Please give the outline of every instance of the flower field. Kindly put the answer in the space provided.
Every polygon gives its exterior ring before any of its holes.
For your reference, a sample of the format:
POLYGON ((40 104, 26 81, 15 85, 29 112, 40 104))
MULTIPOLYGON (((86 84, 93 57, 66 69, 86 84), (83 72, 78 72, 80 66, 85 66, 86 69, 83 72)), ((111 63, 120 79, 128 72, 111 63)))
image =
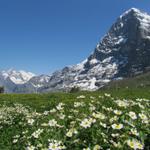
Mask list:
MULTIPOLYGON (((6 95, 0 96, 0 150, 64 150, 62 149, 71 150, 112 150, 149 149, 150 135, 150 123, 149 119, 150 111, 150 100, 147 98, 119 98, 107 93, 101 93, 97 92, 96 94, 90 93, 87 94, 83 93, 66 96, 62 97, 59 93, 56 97, 55 94, 52 95, 52 101, 42 100, 38 103, 38 107, 35 100, 29 98, 30 96, 22 95, 22 100, 19 100, 19 95, 17 102, 13 95, 6 95), (7 96, 10 100, 5 100, 7 96)), ((47 94, 47 98, 51 96, 47 94)))

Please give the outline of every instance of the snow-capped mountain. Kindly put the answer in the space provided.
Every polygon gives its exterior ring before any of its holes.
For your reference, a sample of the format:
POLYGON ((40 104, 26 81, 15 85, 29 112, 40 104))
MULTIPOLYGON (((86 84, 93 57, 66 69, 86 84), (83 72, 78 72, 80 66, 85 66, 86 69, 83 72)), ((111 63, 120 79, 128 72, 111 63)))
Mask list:
POLYGON ((108 32, 97 45, 95 49, 91 55, 86 59, 82 62, 76 65, 66 67, 61 70, 57 71, 50 75, 34 76, 28 80, 22 80, 22 78, 17 80, 12 77, 7 79, 12 81, 12 87, 15 82, 15 88, 11 91, 16 92, 37 92, 60 91, 65 91, 70 89, 73 87, 79 87, 83 90, 95 90, 103 86, 112 80, 116 80, 137 75, 138 74, 142 73, 150 68, 150 15, 146 13, 135 8, 131 8, 131 9, 122 14, 111 27, 108 32))
POLYGON ((26 83, 32 78, 35 76, 34 74, 30 72, 26 72, 21 70, 22 71, 18 71, 11 69, 10 69, 6 71, 2 70, 4 71, 0 71, 0 85, 5 87, 5 91, 8 92, 14 92, 15 88, 19 85, 25 84, 26 83))
POLYGON ((107 83, 112 80, 121 79, 127 77, 133 76, 137 74, 141 73, 147 69, 150 65, 150 16, 146 13, 135 8, 131 8, 131 9, 122 14, 116 21, 112 26, 108 32, 98 44, 95 49, 93 53, 84 61, 76 65, 67 67, 63 69, 52 74, 51 78, 45 88, 42 88, 43 91, 62 90, 77 86, 84 90, 95 90, 103 86, 107 83))
POLYGON ((6 71, 2 71, 1 70, 0 75, 5 79, 9 78, 13 83, 18 84, 23 84, 27 82, 33 77, 36 75, 30 72, 26 72, 22 70, 18 71, 11 69, 6 71))

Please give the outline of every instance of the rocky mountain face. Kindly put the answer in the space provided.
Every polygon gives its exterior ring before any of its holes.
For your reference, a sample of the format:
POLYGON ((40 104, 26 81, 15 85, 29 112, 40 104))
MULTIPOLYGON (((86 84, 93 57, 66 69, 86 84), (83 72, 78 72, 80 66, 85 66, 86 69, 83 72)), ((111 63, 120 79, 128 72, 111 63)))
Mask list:
MULTIPOLYGON (((49 76, 45 75, 33 77, 25 83, 19 84, 13 89, 13 92, 37 92, 60 91, 65 91, 70 89, 73 87, 79 87, 83 90, 95 90, 105 85, 112 80, 116 80, 137 75, 142 73, 150 69, 150 15, 137 9, 132 8, 121 15, 112 26, 108 32, 99 43, 96 47, 94 51, 87 59, 80 63, 76 65, 66 67, 61 70, 55 72, 49 76)), ((12 87, 15 82, 12 83, 12 87)), ((10 78, 7 79, 10 80, 10 78)))
POLYGON ((84 90, 95 90, 103 86, 110 81, 124 78, 132 76, 141 73, 147 69, 150 65, 150 16, 146 13, 134 8, 132 8, 121 15, 117 20, 112 26, 108 32, 96 47, 93 53, 83 62, 73 66, 67 67, 59 71, 52 74, 51 78, 45 88, 42 86, 42 91, 60 90, 67 89, 72 87, 77 86, 84 90))

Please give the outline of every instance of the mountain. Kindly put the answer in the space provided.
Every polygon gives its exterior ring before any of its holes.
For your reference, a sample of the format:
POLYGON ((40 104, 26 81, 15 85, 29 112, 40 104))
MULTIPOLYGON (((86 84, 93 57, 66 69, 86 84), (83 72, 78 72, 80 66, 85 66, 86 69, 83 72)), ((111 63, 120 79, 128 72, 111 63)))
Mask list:
POLYGON ((93 53, 84 61, 76 65, 67 67, 59 71, 53 73, 50 80, 45 87, 42 87, 41 91, 65 90, 69 89, 75 86, 79 87, 83 90, 95 90, 105 85, 112 80, 117 80, 119 79, 131 77, 142 73, 150 68, 150 60, 149 62, 150 56, 150 16, 146 13, 135 8, 131 8, 131 9, 122 14, 111 27, 107 34, 103 38, 98 44, 95 49, 93 53))
POLYGON ((30 80, 31 78, 35 76, 36 75, 30 72, 26 72, 22 70, 20 71, 18 71, 11 69, 7 71, 2 71, 1 70, 0 75, 5 79, 9 78, 13 83, 18 84, 23 84, 30 80))
POLYGON ((15 88, 19 85, 25 84, 26 83, 32 78, 35 76, 34 74, 30 72, 26 72, 21 70, 22 71, 18 71, 12 69, 5 71, 1 71, 0 74, 0 85, 4 86, 7 93, 8 92, 13 92, 15 88))
POLYGON ((34 93, 41 92, 39 89, 43 88, 41 87, 46 87, 46 86, 49 81, 51 77, 50 75, 39 75, 41 76, 36 76, 32 77, 29 81, 24 84, 17 85, 15 88, 14 90, 13 88, 13 92, 18 93, 34 93))
POLYGON ((107 33, 98 44, 92 54, 86 59, 82 62, 76 65, 66 67, 61 70, 57 71, 50 75, 35 76, 31 78, 26 82, 17 80, 17 82, 11 78, 6 79, 13 81, 11 87, 15 84, 15 88, 11 92, 21 92, 25 93, 36 92, 62 91, 67 91, 74 87, 79 87, 83 90, 96 90, 104 86, 110 82, 110 81, 133 77, 146 71, 150 70, 150 60, 149 62, 150 56, 150 15, 142 11, 135 8, 131 8, 120 16, 116 21, 111 27, 107 33))

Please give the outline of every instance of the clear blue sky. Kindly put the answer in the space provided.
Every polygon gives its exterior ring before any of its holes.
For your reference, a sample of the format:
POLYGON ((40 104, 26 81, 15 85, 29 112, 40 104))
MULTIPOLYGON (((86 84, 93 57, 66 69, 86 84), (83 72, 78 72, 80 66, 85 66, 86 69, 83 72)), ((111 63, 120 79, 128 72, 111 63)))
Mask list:
POLYGON ((150 12, 150 0, 1 0, 0 3, 0 70, 5 69, 14 68, 18 70, 22 69, 33 72, 39 74, 44 73, 48 73, 61 68, 67 65, 75 64, 83 60, 88 56, 89 56, 103 35, 107 32, 109 28, 119 15, 120 15, 126 10, 132 7, 134 7, 150 12))

